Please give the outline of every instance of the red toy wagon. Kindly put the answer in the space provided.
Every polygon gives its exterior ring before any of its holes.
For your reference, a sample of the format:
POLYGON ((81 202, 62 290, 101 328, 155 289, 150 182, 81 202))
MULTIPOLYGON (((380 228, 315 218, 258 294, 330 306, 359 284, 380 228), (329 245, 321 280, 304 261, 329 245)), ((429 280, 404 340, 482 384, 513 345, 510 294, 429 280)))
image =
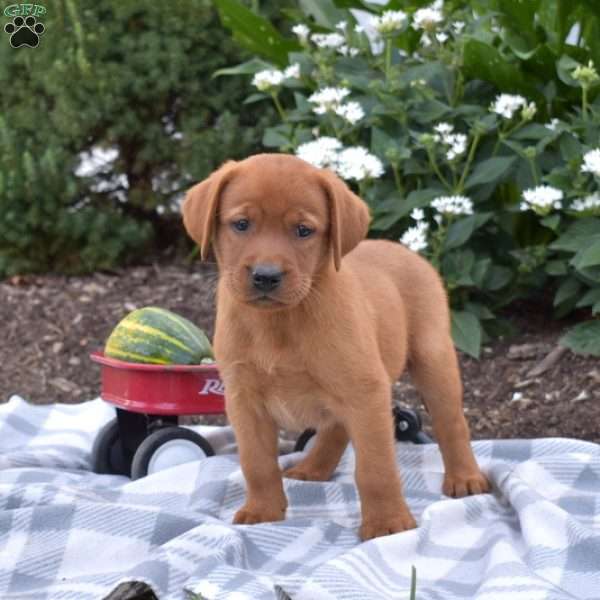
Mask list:
MULTIPOLYGON (((179 415, 224 414, 224 387, 215 364, 187 365, 162 365, 127 362, 105 356, 102 351, 91 353, 90 358, 101 366, 101 398, 116 407, 116 417, 100 430, 92 450, 93 470, 97 473, 120 474, 136 479, 171 466, 214 455, 214 450, 206 439, 195 431, 178 425, 179 415)), ((418 413, 395 406, 393 410, 396 440, 420 443, 432 442, 421 430, 421 423, 418 413)), ((300 434, 294 450, 302 451, 316 431, 309 429, 300 434)))

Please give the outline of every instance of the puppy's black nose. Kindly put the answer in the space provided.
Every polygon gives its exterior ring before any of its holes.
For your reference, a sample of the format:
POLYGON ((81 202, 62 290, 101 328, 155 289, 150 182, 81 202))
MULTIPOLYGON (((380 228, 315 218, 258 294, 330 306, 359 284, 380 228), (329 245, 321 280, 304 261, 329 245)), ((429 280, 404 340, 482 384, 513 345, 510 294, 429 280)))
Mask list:
POLYGON ((252 283, 255 288, 261 291, 266 292, 270 291, 278 287, 283 277, 283 273, 279 267, 269 264, 259 264, 254 267, 251 272, 252 283))

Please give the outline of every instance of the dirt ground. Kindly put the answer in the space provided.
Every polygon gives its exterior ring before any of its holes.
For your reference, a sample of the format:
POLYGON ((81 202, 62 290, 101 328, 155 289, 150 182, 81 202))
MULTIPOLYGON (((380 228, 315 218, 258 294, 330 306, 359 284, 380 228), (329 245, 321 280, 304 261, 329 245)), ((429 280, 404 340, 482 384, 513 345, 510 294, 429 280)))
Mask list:
MULTIPOLYGON (((213 337, 215 274, 214 266, 195 263, 191 265, 183 264, 142 266, 84 277, 44 276, 15 277, 0 284, 0 402, 7 401, 12 394, 17 394, 35 403, 80 402, 97 397, 99 393, 99 368, 89 360, 89 352, 102 347, 115 324, 132 309, 154 304, 169 309, 189 318, 213 337)), ((511 309, 509 317, 519 334, 509 339, 499 339, 485 346, 480 361, 461 355, 465 392, 464 403, 474 439, 498 438, 571 437, 600 443, 600 362, 597 358, 577 356, 558 347, 557 343, 566 323, 557 323, 535 305, 511 309)), ((419 407, 420 401, 409 380, 405 378, 394 386, 394 397, 407 405, 419 407)))

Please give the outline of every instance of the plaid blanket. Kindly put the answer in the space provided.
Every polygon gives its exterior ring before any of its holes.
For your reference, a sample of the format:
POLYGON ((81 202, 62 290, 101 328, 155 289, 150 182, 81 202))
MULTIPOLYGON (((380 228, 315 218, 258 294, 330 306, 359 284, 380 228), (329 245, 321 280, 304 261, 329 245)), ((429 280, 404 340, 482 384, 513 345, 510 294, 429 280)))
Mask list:
MULTIPOLYGON (((96 431, 113 416, 113 409, 99 400, 77 405, 32 406, 16 396, 0 407, 0 599, 5 600, 83 600, 104 598, 122 581, 145 581, 161 600, 186 598, 223 599, 363 600, 408 599, 412 564, 416 567, 418 600, 535 600, 600 599, 600 446, 578 440, 554 439, 473 442, 475 454, 494 485, 494 493, 455 501, 440 495, 443 469, 437 445, 397 444, 407 500, 420 526, 416 530, 362 543, 358 542, 359 505, 353 477, 354 452, 348 449, 332 481, 325 483, 285 481, 290 506, 287 520, 280 523, 233 527, 231 517, 243 501, 244 485, 230 428, 198 427, 218 451, 215 457, 175 467, 133 482, 121 476, 97 475, 90 471, 90 451, 96 431)), ((282 467, 299 461, 299 452, 281 455, 282 467)))

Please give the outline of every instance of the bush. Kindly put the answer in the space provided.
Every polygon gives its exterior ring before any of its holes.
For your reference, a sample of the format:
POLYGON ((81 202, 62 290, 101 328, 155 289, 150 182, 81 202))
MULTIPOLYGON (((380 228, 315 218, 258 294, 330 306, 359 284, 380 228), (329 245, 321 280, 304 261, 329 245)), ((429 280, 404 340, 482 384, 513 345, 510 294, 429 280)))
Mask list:
MULTIPOLYGON (((424 7, 422 2, 389 2, 385 9, 350 0, 298 3, 305 13, 295 28, 296 42, 283 37, 267 47, 256 37, 251 47, 270 62, 256 59, 224 71, 228 74, 251 73, 254 91, 245 102, 272 99, 282 123, 265 131, 263 146, 294 153, 318 166, 330 167, 357 189, 372 208, 371 236, 397 238, 429 258, 443 275, 451 301, 454 339, 459 349, 478 357, 482 341, 501 330, 495 313, 515 299, 531 295, 548 285, 556 287, 554 302, 557 318, 583 306, 600 315, 600 115, 599 80, 594 64, 600 64, 600 7, 593 1, 557 2, 494 0, 439 2, 424 7), (356 27, 356 16, 347 7, 367 9, 367 29, 356 27), (581 24, 575 43, 564 42, 575 24, 581 24)), ((224 24, 236 30, 236 18, 245 11, 235 0, 217 0, 224 24)), ((600 339, 592 350, 600 355, 600 339)))
POLYGON ((243 98, 243 82, 210 78, 215 69, 244 59, 244 54, 223 29, 209 0, 181 0, 170 3, 67 0, 50 4, 42 19, 46 29, 37 48, 11 48, 6 35, 0 47, 0 84, 2 88, 0 130, 0 277, 30 271, 57 270, 75 272, 115 266, 127 258, 139 257, 152 248, 152 240, 163 243, 162 228, 169 215, 178 213, 177 200, 187 185, 202 178, 227 158, 245 156, 257 147, 265 125, 275 112, 267 105, 255 105, 242 112, 237 110, 243 98))

